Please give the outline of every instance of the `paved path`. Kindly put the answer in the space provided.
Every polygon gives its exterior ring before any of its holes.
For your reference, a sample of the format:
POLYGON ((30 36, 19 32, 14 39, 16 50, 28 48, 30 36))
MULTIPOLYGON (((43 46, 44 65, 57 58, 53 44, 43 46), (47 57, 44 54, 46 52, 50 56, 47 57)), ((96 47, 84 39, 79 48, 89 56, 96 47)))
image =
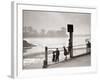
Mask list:
POLYGON ((62 61, 62 62, 49 65, 48 68, 52 68, 65 67, 75 67, 86 66, 90 66, 91 64, 91 56, 89 55, 86 55, 78 57, 68 60, 69 61, 62 61))
MULTIPOLYGON (((48 68, 57 68, 70 67, 77 67, 86 66, 90 66, 91 64, 91 56, 89 55, 90 54, 81 56, 71 59, 70 59, 67 61, 65 61, 63 60, 58 63, 49 63, 49 64, 48 68)), ((25 65, 24 69, 42 69, 43 65, 43 60, 40 59, 38 62, 39 63, 32 63, 33 62, 35 61, 30 62, 30 63, 28 62, 29 63, 25 65), (41 62, 40 63, 40 61, 41 61, 41 62)))

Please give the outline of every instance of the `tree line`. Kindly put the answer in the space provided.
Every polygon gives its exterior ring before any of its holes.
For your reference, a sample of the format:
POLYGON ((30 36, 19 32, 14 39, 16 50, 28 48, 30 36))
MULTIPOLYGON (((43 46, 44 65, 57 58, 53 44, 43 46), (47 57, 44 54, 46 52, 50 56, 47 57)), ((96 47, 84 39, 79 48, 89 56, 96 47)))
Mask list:
POLYGON ((23 27, 23 36, 24 38, 31 37, 66 37, 67 36, 66 32, 66 28, 65 27, 61 27, 60 30, 50 30, 46 31, 45 29, 41 29, 39 33, 38 30, 34 29, 30 26, 26 26, 28 27, 23 27))

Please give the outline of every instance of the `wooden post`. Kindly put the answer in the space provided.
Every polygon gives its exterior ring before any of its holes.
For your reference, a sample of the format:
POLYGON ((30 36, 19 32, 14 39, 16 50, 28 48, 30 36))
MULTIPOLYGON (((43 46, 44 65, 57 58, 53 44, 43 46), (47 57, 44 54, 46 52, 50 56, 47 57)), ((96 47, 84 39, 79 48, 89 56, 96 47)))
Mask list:
POLYGON ((70 32, 70 41, 71 45, 70 43, 71 47, 70 58, 73 58, 73 32, 70 32))
POLYGON ((70 55, 70 58, 73 58, 73 24, 68 24, 67 27, 68 27, 69 37, 70 37, 69 39, 69 43, 70 53, 69 51, 70 55))
POLYGON ((48 47, 46 45, 45 50, 45 59, 43 63, 43 68, 47 68, 48 64, 48 47))
POLYGON ((45 57, 46 65, 48 65, 48 47, 45 47, 45 57))

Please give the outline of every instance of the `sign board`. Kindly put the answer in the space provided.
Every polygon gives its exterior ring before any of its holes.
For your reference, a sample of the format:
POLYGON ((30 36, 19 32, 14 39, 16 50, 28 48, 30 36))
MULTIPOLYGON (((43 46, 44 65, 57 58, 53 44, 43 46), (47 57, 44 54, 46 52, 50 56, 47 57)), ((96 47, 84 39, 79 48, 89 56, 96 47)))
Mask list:
POLYGON ((67 27, 68 32, 73 32, 73 24, 68 24, 67 27))

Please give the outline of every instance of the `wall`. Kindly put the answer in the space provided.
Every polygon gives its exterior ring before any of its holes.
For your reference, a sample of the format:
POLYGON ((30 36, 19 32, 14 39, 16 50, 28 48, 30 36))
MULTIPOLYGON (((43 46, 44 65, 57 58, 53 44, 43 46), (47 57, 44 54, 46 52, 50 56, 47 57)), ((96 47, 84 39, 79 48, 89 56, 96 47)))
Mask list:
MULTIPOLYGON (((10 68, 11 66, 10 65, 11 65, 11 61, 10 60, 11 60, 11 0, 2 0, 0 1, 0 53, 1 55, 0 55, 0 80, 11 80, 11 78, 10 78, 10 71, 11 69, 10 68)), ((94 31, 95 31, 95 34, 93 34, 96 37, 93 39, 94 41, 95 52, 98 55, 97 60, 98 60, 97 64, 98 64, 98 69, 97 69, 97 73, 90 73, 90 74, 75 74, 75 75, 66 75, 62 77, 56 77, 55 75, 54 77, 51 78, 48 78, 48 79, 45 78, 45 79, 43 78, 41 80, 56 80, 57 79, 57 80, 84 80, 85 79, 85 80, 94 80, 95 79, 95 80, 99 80, 100 77, 99 76, 100 73, 100 70, 99 67, 100 67, 100 63, 99 63, 100 58, 99 58, 100 55, 99 53, 100 51, 99 51, 99 44, 100 44, 99 39, 100 39, 99 33, 100 34, 100 31, 99 30, 100 30, 100 27, 99 27, 100 25, 99 21, 100 21, 100 15, 99 15, 100 14, 100 6, 99 3, 100 3, 100 0, 28 0, 28 1, 33 1, 34 3, 38 3, 38 4, 55 4, 55 5, 67 5, 68 3, 69 5, 77 5, 78 4, 79 6, 93 6, 93 7, 97 7, 97 20, 98 22, 97 22, 97 26, 96 25, 94 31)), ((36 78, 36 80, 39 80, 39 78, 36 78)), ((31 80, 31 79, 26 79, 26 80, 31 80)), ((34 79, 35 80, 33 77, 32 80, 34 79)))

